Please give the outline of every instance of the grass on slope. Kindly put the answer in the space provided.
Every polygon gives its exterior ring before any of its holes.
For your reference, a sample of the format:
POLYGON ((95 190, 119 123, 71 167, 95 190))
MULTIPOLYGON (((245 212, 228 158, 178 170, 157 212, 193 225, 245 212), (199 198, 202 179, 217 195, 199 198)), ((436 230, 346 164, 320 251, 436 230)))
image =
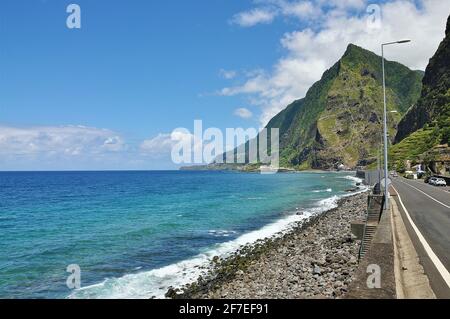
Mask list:
POLYGON ((440 143, 442 139, 442 133, 438 126, 434 127, 427 126, 415 132, 405 139, 399 143, 391 147, 390 152, 390 162, 396 164, 399 168, 403 167, 406 160, 410 160, 414 162, 421 155, 440 143))

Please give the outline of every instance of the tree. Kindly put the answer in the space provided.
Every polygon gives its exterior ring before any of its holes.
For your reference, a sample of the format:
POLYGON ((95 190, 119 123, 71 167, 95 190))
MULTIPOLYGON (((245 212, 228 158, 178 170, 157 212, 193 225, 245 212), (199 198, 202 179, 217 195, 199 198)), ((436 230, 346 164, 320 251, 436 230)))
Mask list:
POLYGON ((442 129, 441 142, 441 144, 450 144, 450 127, 445 127, 447 128, 442 129))

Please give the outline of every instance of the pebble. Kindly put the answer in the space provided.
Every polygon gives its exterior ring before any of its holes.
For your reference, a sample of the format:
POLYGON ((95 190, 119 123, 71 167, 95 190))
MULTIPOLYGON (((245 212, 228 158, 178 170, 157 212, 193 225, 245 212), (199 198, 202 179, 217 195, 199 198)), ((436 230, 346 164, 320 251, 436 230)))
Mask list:
POLYGON ((182 288, 183 294, 179 293, 177 289, 171 288, 166 296, 187 299, 253 299, 266 298, 271 299, 314 298, 340 298, 347 293, 347 287, 352 282, 358 262, 359 243, 351 238, 350 231, 350 222, 356 220, 364 218, 367 202, 367 194, 360 194, 341 200, 339 207, 309 220, 307 225, 300 225, 284 236, 259 242, 254 247, 241 247, 240 251, 228 259, 215 258, 211 266, 213 270, 207 278, 202 278, 197 282, 182 288))

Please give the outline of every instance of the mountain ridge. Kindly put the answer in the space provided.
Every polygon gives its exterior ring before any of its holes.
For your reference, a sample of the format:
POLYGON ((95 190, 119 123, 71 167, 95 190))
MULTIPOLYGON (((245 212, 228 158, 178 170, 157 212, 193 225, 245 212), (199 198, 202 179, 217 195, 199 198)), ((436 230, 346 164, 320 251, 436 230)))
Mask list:
MULTIPOLYGON (((303 98, 294 101, 272 118, 265 127, 269 132, 268 140, 270 144, 270 128, 280 128, 280 166, 284 169, 306 170, 311 169, 328 170, 343 167, 352 168, 374 166, 379 157, 382 145, 383 113, 382 57, 355 44, 349 44, 343 56, 332 66, 324 72, 320 80, 314 83, 303 98)), ((412 70, 398 62, 385 60, 389 139, 392 143, 397 132, 397 126, 403 116, 420 97, 424 72, 419 70, 412 70)), ((226 160, 230 152, 219 155, 213 163, 205 166, 200 169, 234 169, 244 171, 255 171, 261 165, 269 163, 249 163, 249 140, 246 144, 246 164, 236 164, 238 148, 233 149, 235 162, 229 164, 226 160)))
MULTIPOLYGON (((270 120, 266 128, 280 128, 280 166, 300 169, 332 169, 343 164, 348 167, 365 166, 372 164, 376 161, 378 147, 380 143, 383 105, 381 57, 374 53, 353 44, 349 44, 342 58, 324 73, 319 81, 313 84, 302 99, 296 100, 270 120)), ((399 113, 389 113, 389 133, 394 136, 401 116, 410 106, 416 102, 420 95, 423 72, 411 70, 398 62, 386 61, 388 109, 399 113)))

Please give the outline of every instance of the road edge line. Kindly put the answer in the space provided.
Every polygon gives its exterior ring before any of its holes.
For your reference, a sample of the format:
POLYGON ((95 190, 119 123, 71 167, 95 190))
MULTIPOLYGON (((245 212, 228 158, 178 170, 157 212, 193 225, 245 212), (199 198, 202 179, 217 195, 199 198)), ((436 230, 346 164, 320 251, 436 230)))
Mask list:
POLYGON ((434 252, 418 228, 415 224, 410 215, 403 202, 399 193, 395 187, 392 184, 391 186, 396 192, 400 203, 407 217, 408 221, 416 234, 419 240, 425 251, 431 260, 446 284, 450 289, 450 274, 434 252))
POLYGON ((445 207, 450 209, 450 206, 447 205, 434 198, 423 191, 417 188, 416 187, 404 182, 400 180, 400 182, 412 188, 413 188, 418 191, 425 195, 434 201, 445 207))
MULTIPOLYGON (((442 192, 447 195, 450 193, 450 189, 449 191, 447 191, 439 187, 435 187, 430 185, 429 183, 425 183, 426 186, 428 186, 428 189, 432 189, 441 191, 442 192)), ((418 185, 423 184, 421 183, 417 180, 411 180, 413 183, 418 185)))

